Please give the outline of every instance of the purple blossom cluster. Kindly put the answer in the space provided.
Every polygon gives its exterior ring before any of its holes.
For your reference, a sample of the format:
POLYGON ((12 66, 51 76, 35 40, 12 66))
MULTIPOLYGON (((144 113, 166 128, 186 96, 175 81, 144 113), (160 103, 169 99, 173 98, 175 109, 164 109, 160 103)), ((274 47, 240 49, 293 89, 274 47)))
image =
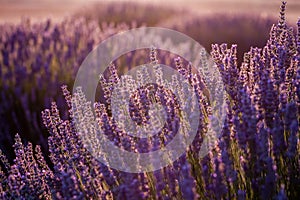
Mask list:
POLYGON ((13 138, 11 134, 19 132, 26 140, 41 144, 43 151, 46 151, 47 141, 47 130, 43 126, 40 113, 45 107, 49 107, 51 103, 54 99, 59 103, 60 109, 64 109, 63 105, 64 99, 59 93, 61 85, 66 84, 71 86, 74 80, 79 66, 94 46, 107 37, 122 30, 130 29, 128 25, 122 24, 114 26, 102 24, 103 30, 101 30, 96 22, 89 22, 82 18, 69 18, 60 23, 53 23, 49 20, 41 23, 32 23, 27 19, 17 25, 4 24, 0 26, 0 125, 1 135, 0 139, 4 152, 12 152, 13 138))
MULTIPOLYGON (((193 72, 192 66, 184 62, 182 58, 177 58, 170 62, 192 85, 198 99, 200 109, 199 128, 193 143, 185 153, 171 165, 153 172, 135 173, 128 173, 116 170, 105 165, 92 156, 90 148, 83 143, 80 131, 85 131, 89 133, 91 144, 98 146, 96 135, 90 134, 96 131, 88 126, 83 130, 78 130, 74 119, 80 119, 84 123, 92 120, 91 108, 79 87, 73 95, 69 92, 67 84, 61 87, 67 109, 66 114, 57 106, 63 103, 58 99, 49 104, 48 109, 42 111, 41 120, 50 135, 48 141, 50 162, 46 161, 39 145, 33 145, 29 142, 22 143, 20 135, 16 134, 14 147, 15 158, 12 164, 0 150, 0 199, 7 199, 295 199, 299 198, 300 172, 299 126, 300 114, 300 19, 297 25, 297 36, 285 21, 285 3, 282 3, 279 23, 272 26, 269 39, 263 48, 252 48, 244 56, 243 62, 239 66, 237 60, 237 45, 227 46, 227 44, 213 45, 211 54, 221 74, 226 92, 227 113, 221 135, 214 150, 201 159, 197 156, 207 129, 207 116, 211 111, 211 103, 208 98, 206 87, 207 82, 193 72)), ((13 91, 12 87, 21 87, 18 93, 10 93, 22 99, 19 106, 29 105, 25 101, 35 102, 31 96, 26 96, 24 92, 36 84, 41 91, 57 91, 57 86, 63 82, 60 72, 52 70, 60 65, 68 67, 61 70, 65 76, 76 69, 70 60, 87 54, 87 49, 80 47, 80 43, 90 41, 91 48, 95 41, 93 36, 86 37, 81 28, 77 36, 70 33, 65 25, 61 27, 52 27, 46 23, 35 27, 40 31, 58 35, 57 38, 66 37, 71 34, 68 44, 58 47, 63 42, 48 41, 40 36, 34 41, 31 30, 26 27, 12 27, 1 34, 2 48, 1 76, 5 77, 10 75, 15 78, 3 78, 4 82, 0 83, 3 90, 1 98, 9 98, 6 93, 13 91), (18 51, 18 43, 26 40, 31 47, 26 50, 35 52, 42 57, 40 61, 31 60, 22 49, 18 51), (17 65, 19 57, 32 65, 24 66, 26 75, 19 80, 16 73, 10 70, 19 69, 13 66, 17 65), (10 30, 18 29, 16 38, 29 37, 30 39, 14 39, 9 43, 4 37, 11 38, 10 30), (47 55, 51 57, 49 66, 45 67, 47 55), (36 61, 37 73, 33 72, 36 61), (48 50, 57 47, 57 51, 48 50), (43 82, 45 76, 50 79, 43 82), (44 47, 44 52, 38 52, 44 47), (12 66, 11 61, 17 62, 12 66), (34 82, 40 80, 39 84, 34 82)), ((93 105, 97 123, 104 131, 105 136, 118 147, 133 152, 148 152, 164 147, 172 138, 178 127, 178 121, 185 120, 179 113, 178 98, 158 84, 151 84, 138 88, 131 95, 129 110, 131 118, 138 124, 146 124, 151 115, 150 108, 151 103, 157 102, 164 106, 167 113, 165 125, 159 134, 144 140, 129 135, 116 124, 111 113, 111 86, 127 77, 118 75, 116 66, 112 63, 108 68, 107 74, 100 77, 105 102, 97 102, 93 105)), ((155 64, 162 60, 167 60, 166 56, 160 60, 159 52, 152 48, 150 55, 150 63, 155 64)), ((146 72, 140 74, 140 80, 147 79, 146 72)), ((174 80, 173 87, 178 87, 178 81, 174 80)), ((28 120, 33 119, 32 113, 28 113, 28 120)), ((156 68, 157 76, 161 75, 159 68, 156 68)), ((11 105, 0 104, 4 109, 11 105)), ((24 107, 24 111, 30 110, 24 107)))

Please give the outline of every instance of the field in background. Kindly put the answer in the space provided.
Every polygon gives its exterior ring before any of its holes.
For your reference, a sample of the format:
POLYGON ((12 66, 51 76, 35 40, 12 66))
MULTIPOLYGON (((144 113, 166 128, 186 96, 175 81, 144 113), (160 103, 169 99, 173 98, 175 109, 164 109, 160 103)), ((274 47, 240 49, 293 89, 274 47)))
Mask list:
MULTIPOLYGON (((14 23, 18 23, 22 17, 30 17, 34 22, 42 19, 46 19, 50 17, 54 20, 59 21, 77 11, 89 7, 96 2, 124 2, 127 0, 106 0, 102 1, 92 0, 76 0, 72 1, 68 0, 46 0, 42 1, 30 0, 0 0, 0 23, 9 22, 14 23)), ((150 0, 132 1, 130 2, 150 3, 158 5, 164 5, 186 9, 189 12, 195 12, 198 14, 232 13, 246 13, 254 15, 273 16, 278 17, 278 5, 281 1, 266 0, 268 1, 260 0, 249 1, 247 0, 166 0, 161 3, 161 1, 155 0, 150 0)), ((294 0, 288 0, 288 7, 289 11, 287 14, 287 21, 292 24, 295 24, 299 15, 300 5, 300 1, 294 0)))

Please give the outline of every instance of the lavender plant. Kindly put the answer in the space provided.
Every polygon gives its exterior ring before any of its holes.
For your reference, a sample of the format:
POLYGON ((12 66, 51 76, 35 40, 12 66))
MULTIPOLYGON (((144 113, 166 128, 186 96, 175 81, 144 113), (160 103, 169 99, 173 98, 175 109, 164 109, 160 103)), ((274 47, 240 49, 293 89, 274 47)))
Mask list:
MULTIPOLYGON (((51 104, 51 98, 59 102, 60 109, 66 110, 63 106, 63 97, 57 92, 62 84, 66 84, 71 86, 79 67, 81 63, 91 50, 93 46, 112 34, 116 33, 120 30, 125 30, 129 28, 126 24, 122 24, 112 27, 106 27, 102 32, 94 21, 89 22, 81 18, 70 18, 56 24, 50 21, 33 24, 28 20, 22 22, 18 25, 11 25, 7 24, 1 25, 0 32, 0 47, 1 51, 0 62, 0 75, 1 79, 0 86, 0 125, 1 135, 0 140, 3 145, 3 150, 8 153, 12 152, 13 136, 10 134, 18 132, 28 141, 32 141, 36 144, 41 144, 44 152, 46 151, 47 141, 47 131, 41 122, 40 112, 51 104)), ((10 159, 13 156, 9 155, 10 159)))
MULTIPOLYGON (((74 122, 75 118, 85 115, 85 122, 91 120, 90 109, 80 88, 72 96, 66 85, 61 88, 68 110, 67 116, 59 111, 58 104, 54 102, 42 112, 42 121, 50 135, 48 139, 50 166, 46 162, 39 145, 34 147, 29 141, 23 144, 19 135, 15 136, 14 152, 16 157, 11 164, 0 150, 1 167, 0 172, 0 198, 5 199, 295 199, 299 198, 300 172, 299 156, 300 84, 300 19, 297 25, 297 35, 295 36, 292 29, 288 27, 285 21, 285 3, 281 5, 280 21, 271 28, 269 40, 263 48, 252 48, 245 54, 243 63, 238 67, 237 60, 237 45, 229 47, 225 44, 213 45, 211 54, 221 74, 228 95, 226 100, 228 108, 221 136, 215 149, 202 159, 199 159, 198 152, 205 133, 206 124, 206 113, 210 111, 209 101, 205 94, 206 82, 192 73, 191 66, 182 62, 182 58, 177 58, 171 64, 190 81, 197 95, 201 108, 200 127, 194 141, 189 150, 171 165, 153 172, 137 173, 125 173, 109 167, 96 160, 84 145, 74 122)), ((112 117, 109 103, 111 99, 110 86, 126 77, 118 75, 116 66, 111 64, 107 76, 100 79, 105 97, 105 102, 96 102, 94 106, 96 121, 103 130, 105 135, 116 145, 129 151, 140 152, 150 151, 163 147, 172 137, 166 134, 173 131, 173 126, 166 126, 159 137, 143 141, 138 140, 117 127, 112 117)), ((137 123, 146 123, 149 116, 149 105, 153 99, 165 105, 168 111, 167 122, 171 124, 182 118, 178 117, 177 98, 170 92, 153 85, 138 89, 131 95, 130 114, 137 123)), ((150 62, 158 62, 159 57, 154 49, 150 51, 150 62)), ((90 132, 94 131, 86 127, 85 131, 90 132)))

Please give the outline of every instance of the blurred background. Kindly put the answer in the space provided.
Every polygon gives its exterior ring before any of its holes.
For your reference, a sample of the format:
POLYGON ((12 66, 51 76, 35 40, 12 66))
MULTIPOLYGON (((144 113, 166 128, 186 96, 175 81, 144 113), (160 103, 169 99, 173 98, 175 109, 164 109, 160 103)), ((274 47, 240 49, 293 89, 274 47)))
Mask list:
MULTIPOLYGON (((110 2, 119 3, 123 2, 148 3, 163 6, 182 8, 187 10, 187 12, 193 12, 199 14, 224 13, 249 13, 253 15, 260 15, 278 17, 278 10, 281 0, 201 0, 163 0, 165 1, 157 0, 116 0, 0 0, 0 22, 11 22, 15 23, 19 22, 22 17, 29 17, 33 20, 38 20, 45 19, 50 17, 54 20, 62 20, 64 16, 69 16, 75 12, 84 8, 88 9, 92 5, 98 3, 112 3, 110 2)), ((287 20, 291 23, 295 24, 300 12, 300 1, 296 0, 287 0, 289 11, 287 14, 287 20)))

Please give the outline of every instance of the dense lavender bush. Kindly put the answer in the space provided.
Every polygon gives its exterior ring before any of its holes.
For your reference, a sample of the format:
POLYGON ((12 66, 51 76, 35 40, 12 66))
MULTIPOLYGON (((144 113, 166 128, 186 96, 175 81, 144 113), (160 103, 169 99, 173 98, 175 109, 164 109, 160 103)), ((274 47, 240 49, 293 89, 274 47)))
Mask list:
MULTIPOLYGON (((49 157, 53 166, 49 167, 42 154, 40 146, 35 146, 28 142, 23 144, 19 135, 15 136, 14 152, 16 157, 12 164, 8 162, 4 154, 0 151, 1 166, 0 171, 0 195, 2 199, 164 199, 299 199, 300 171, 299 155, 300 85, 300 19, 297 25, 297 37, 285 23, 285 2, 281 9, 281 17, 278 24, 272 26, 269 39, 263 48, 251 48, 249 52, 244 54, 244 60, 239 67, 237 63, 237 46, 213 45, 211 54, 220 71, 228 94, 227 98, 228 110, 221 136, 215 149, 199 161, 198 154, 199 146, 204 133, 200 128, 195 140, 187 152, 177 160, 172 165, 153 172, 133 174, 118 171, 108 167, 97 161, 84 146, 74 123, 77 111, 86 111, 87 118, 89 109, 81 89, 71 96, 67 86, 63 86, 62 90, 68 110, 67 116, 59 111, 58 103, 53 102, 42 113, 42 122, 51 135, 48 139, 49 151, 49 157), (70 108, 75 104, 76 110, 70 108)), ((105 130, 104 132, 116 145, 129 151, 150 151, 157 147, 161 147, 167 143, 169 138, 160 137, 152 142, 146 142, 142 145, 122 131, 117 129, 111 116, 109 105, 110 96, 109 91, 110 84, 115 82, 122 78, 117 75, 116 67, 111 64, 108 74, 108 78, 102 77, 101 82, 107 102, 98 102, 94 105, 97 123, 105 130)), ((178 59, 170 64, 187 77, 194 77, 189 80, 199 97, 203 112, 200 118, 200 124, 205 127, 205 112, 209 112, 210 108, 204 93, 206 83, 201 81, 200 76, 192 76, 189 64, 184 68, 185 64, 178 59)), ((135 96, 136 101, 132 101, 131 107, 132 115, 143 124, 147 114, 145 106, 149 100, 149 88, 141 88, 135 96)), ((155 97, 157 101, 165 102, 170 111, 170 122, 174 121, 176 117, 176 98, 163 90, 157 90, 155 97)), ((155 57, 155 50, 151 50, 150 62, 157 62, 161 56, 155 57)), ((4 59, 1 65, 10 61, 10 59, 4 59)), ((9 74, 8 68, 0 68, 6 70, 3 74, 9 74)), ((82 116, 82 120, 90 120, 82 116)))
POLYGON ((26 140, 32 141, 36 144, 41 144, 45 152, 46 149, 47 139, 48 134, 41 122, 40 112, 46 107, 50 106, 51 100, 55 100, 59 102, 60 109, 66 109, 62 106, 63 98, 58 92, 62 84, 72 85, 79 67, 83 60, 96 44, 113 34, 121 30, 129 29, 129 25, 121 24, 115 26, 103 25, 103 30, 100 30, 97 23, 93 22, 89 22, 82 18, 69 18, 60 23, 54 24, 50 20, 36 24, 31 24, 29 20, 21 22, 19 25, 1 25, 0 32, 0 75, 1 79, 0 86, 0 120, 1 140, 2 147, 5 152, 12 152, 13 136, 10 134, 19 132, 26 140))

